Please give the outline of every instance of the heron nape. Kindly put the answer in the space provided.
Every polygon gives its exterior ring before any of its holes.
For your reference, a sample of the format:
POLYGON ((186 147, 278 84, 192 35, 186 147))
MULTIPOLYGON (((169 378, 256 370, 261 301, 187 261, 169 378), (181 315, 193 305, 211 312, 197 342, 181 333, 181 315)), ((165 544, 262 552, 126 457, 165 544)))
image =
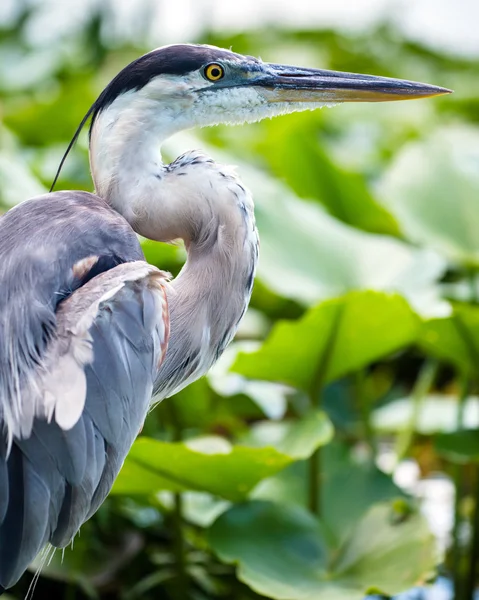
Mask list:
POLYGON ((0 220, 0 590, 13 586, 46 543, 63 549, 105 500, 152 403, 168 397, 205 374, 232 339, 250 299, 258 256, 258 239, 251 194, 241 183, 234 171, 193 150, 164 165, 159 145, 177 131, 222 123, 239 124, 341 102, 372 102, 413 99, 449 93, 448 89, 404 80, 267 63, 212 46, 184 44, 161 47, 131 62, 108 84, 84 117, 59 167, 89 118, 90 166, 96 193, 57 191, 30 199, 9 210, 0 220), (136 234, 162 242, 183 239, 188 257, 179 275, 169 283, 167 275, 146 262, 136 234))

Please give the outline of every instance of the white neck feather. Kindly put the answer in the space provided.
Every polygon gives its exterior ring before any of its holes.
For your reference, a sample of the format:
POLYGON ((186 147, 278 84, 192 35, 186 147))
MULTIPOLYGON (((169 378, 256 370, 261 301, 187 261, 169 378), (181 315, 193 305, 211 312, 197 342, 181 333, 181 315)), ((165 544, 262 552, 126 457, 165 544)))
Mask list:
POLYGON ((166 242, 179 238, 184 239, 188 252, 188 259, 179 275, 172 283, 173 290, 169 297, 171 332, 169 348, 155 390, 163 397, 170 395, 205 373, 232 338, 249 301, 258 255, 258 238, 255 225, 251 195, 241 184, 232 169, 218 165, 200 152, 194 151, 184 154, 169 165, 163 165, 159 144, 175 131, 171 124, 175 119, 165 111, 158 112, 158 103, 146 100, 131 107, 98 114, 91 136, 91 167, 97 193, 126 218, 138 233, 150 239, 166 242))

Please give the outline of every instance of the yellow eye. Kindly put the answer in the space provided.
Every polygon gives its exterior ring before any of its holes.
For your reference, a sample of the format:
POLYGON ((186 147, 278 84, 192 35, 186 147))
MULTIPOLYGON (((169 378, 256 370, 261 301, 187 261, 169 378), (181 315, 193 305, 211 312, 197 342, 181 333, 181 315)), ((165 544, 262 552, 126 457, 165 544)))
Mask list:
POLYGON ((204 68, 204 74, 207 79, 211 81, 217 81, 224 77, 225 72, 223 66, 217 63, 211 63, 204 68))

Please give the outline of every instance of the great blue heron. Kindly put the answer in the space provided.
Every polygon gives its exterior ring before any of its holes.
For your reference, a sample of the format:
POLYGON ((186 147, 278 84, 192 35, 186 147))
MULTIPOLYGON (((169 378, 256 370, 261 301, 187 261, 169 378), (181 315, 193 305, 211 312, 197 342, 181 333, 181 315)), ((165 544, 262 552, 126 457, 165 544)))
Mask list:
POLYGON ((102 504, 146 416, 153 395, 157 400, 171 395, 206 373, 231 340, 249 302, 258 255, 258 239, 251 195, 232 171, 197 151, 188 152, 165 166, 158 146, 176 131, 221 123, 237 124, 339 102, 400 100, 444 94, 450 90, 409 81, 272 64, 215 47, 196 45, 172 45, 155 50, 130 63, 111 81, 87 113, 75 135, 72 144, 90 116, 90 162, 96 194, 74 191, 55 192, 27 200, 0 218, 0 586, 12 587, 45 544, 66 547, 80 527, 102 504), (179 276, 168 284, 164 274, 146 263, 136 233, 162 242, 183 238, 189 256, 179 276))

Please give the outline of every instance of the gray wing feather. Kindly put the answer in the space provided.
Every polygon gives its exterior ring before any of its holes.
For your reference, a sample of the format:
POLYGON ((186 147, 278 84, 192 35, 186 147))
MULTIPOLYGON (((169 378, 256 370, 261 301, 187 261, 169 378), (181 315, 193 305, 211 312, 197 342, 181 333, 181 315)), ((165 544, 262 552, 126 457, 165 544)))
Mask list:
MULTIPOLYGON (((0 505, 7 505, 6 515, 0 526, 0 585, 7 588, 17 580, 45 543, 49 542, 58 547, 67 545, 85 520, 94 513, 106 497, 139 430, 147 413, 155 377, 166 348, 164 320, 166 316, 166 295, 158 280, 161 273, 149 266, 147 278, 129 282, 101 305, 90 330, 94 352, 93 362, 85 367, 87 382, 87 395, 84 409, 78 422, 66 432, 57 423, 35 418, 30 438, 14 439, 10 455, 3 460, 4 481, 0 481, 0 505), (136 305, 135 322, 138 328, 124 335, 125 323, 133 314, 136 305), (145 331, 144 308, 148 307, 146 321, 153 326, 145 331), (123 302, 128 309, 123 312, 123 302)), ((125 270, 138 262, 118 267, 92 280, 90 285, 103 278, 112 280, 115 270, 125 270)), ((92 297, 91 291, 85 286, 72 295, 92 297)))
POLYGON ((22 571, 18 572, 18 557, 22 555, 22 560, 31 562, 45 540, 48 521, 45 517, 50 508, 50 491, 33 465, 22 453, 20 449, 13 446, 8 461, 8 478, 9 500, 6 514, 0 529, 0 561, 1 583, 3 587, 8 587, 13 579, 13 583, 29 563, 24 564, 22 571))
MULTIPOLYGON (((146 416, 154 381, 165 352, 168 333, 168 316, 163 274, 143 262, 129 262, 141 257, 129 230, 108 213, 109 209, 103 207, 97 216, 103 231, 99 239, 87 235, 87 245, 80 239, 82 215, 96 198, 87 194, 61 197, 73 214, 77 236, 75 240, 83 249, 70 252, 67 242, 59 248, 71 253, 67 259, 56 256, 55 270, 40 261, 45 270, 34 272, 24 254, 28 277, 19 273, 23 285, 18 286, 13 271, 3 278, 11 294, 11 286, 17 286, 19 307, 13 308, 0 294, 0 425, 0 501, 0 589, 9 587, 15 583, 45 543, 50 542, 59 548, 68 544, 81 525, 103 502, 146 416), (81 365, 86 378, 86 396, 83 410, 71 428, 65 431, 54 418, 63 398, 58 396, 51 423, 40 415, 32 414, 27 436, 20 431, 12 437, 6 422, 9 411, 7 392, 16 390, 9 381, 13 366, 17 368, 15 385, 24 384, 28 377, 37 375, 37 387, 40 393, 43 383, 55 391, 59 373, 48 379, 49 360, 60 359, 72 352, 74 338, 81 334, 78 322, 88 325, 88 341, 92 349, 92 358, 81 365), (1 334, 6 332, 14 335, 15 349, 22 348, 21 363, 9 364, 9 348, 1 334), (94 255, 100 256, 99 261, 92 261, 90 273, 75 272, 75 264, 94 255), (115 233, 124 239, 124 245, 114 247, 105 239, 115 233), (89 280, 98 263, 103 260, 100 273, 89 280), (16 326, 5 327, 9 317, 16 326)), ((47 220, 40 219, 38 245, 55 247, 55 224, 50 222, 52 235, 48 236, 47 220)), ((4 222, 0 220, 0 257, 4 254, 3 240, 4 222)), ((36 206, 29 206, 27 214, 39 214, 36 206)), ((44 202, 43 213, 50 203, 50 195, 44 202)))
POLYGON ((0 417, 8 431, 11 441, 12 435, 27 437, 30 432, 35 410, 28 393, 21 393, 27 388, 35 388, 38 368, 42 363, 48 346, 56 334, 56 309, 59 302, 85 283, 86 279, 78 276, 73 266, 89 256, 97 256, 97 266, 89 271, 89 278, 122 263, 144 259, 139 243, 129 224, 100 198, 84 192, 58 192, 26 201, 0 217, 0 417))
MULTIPOLYGON (((166 348, 166 341, 164 325, 166 302, 166 296, 163 289, 146 286, 144 281, 134 281, 117 293, 103 306, 90 330, 95 354, 94 362, 85 368, 88 393, 81 421, 93 423, 98 435, 97 439, 106 458, 95 478, 90 472, 84 477, 85 485, 72 486, 70 519, 62 519, 62 531, 55 531, 51 542, 59 547, 67 545, 82 523, 95 511, 105 498, 126 456, 144 421, 151 398, 153 383, 166 348), (124 335, 125 325, 132 318, 137 328, 131 331, 129 336, 124 335), (148 305, 148 330, 141 316, 148 305)), ((150 267, 153 277, 158 277, 159 272, 150 267)), ((124 265, 113 270, 118 270, 131 265, 124 265)))

